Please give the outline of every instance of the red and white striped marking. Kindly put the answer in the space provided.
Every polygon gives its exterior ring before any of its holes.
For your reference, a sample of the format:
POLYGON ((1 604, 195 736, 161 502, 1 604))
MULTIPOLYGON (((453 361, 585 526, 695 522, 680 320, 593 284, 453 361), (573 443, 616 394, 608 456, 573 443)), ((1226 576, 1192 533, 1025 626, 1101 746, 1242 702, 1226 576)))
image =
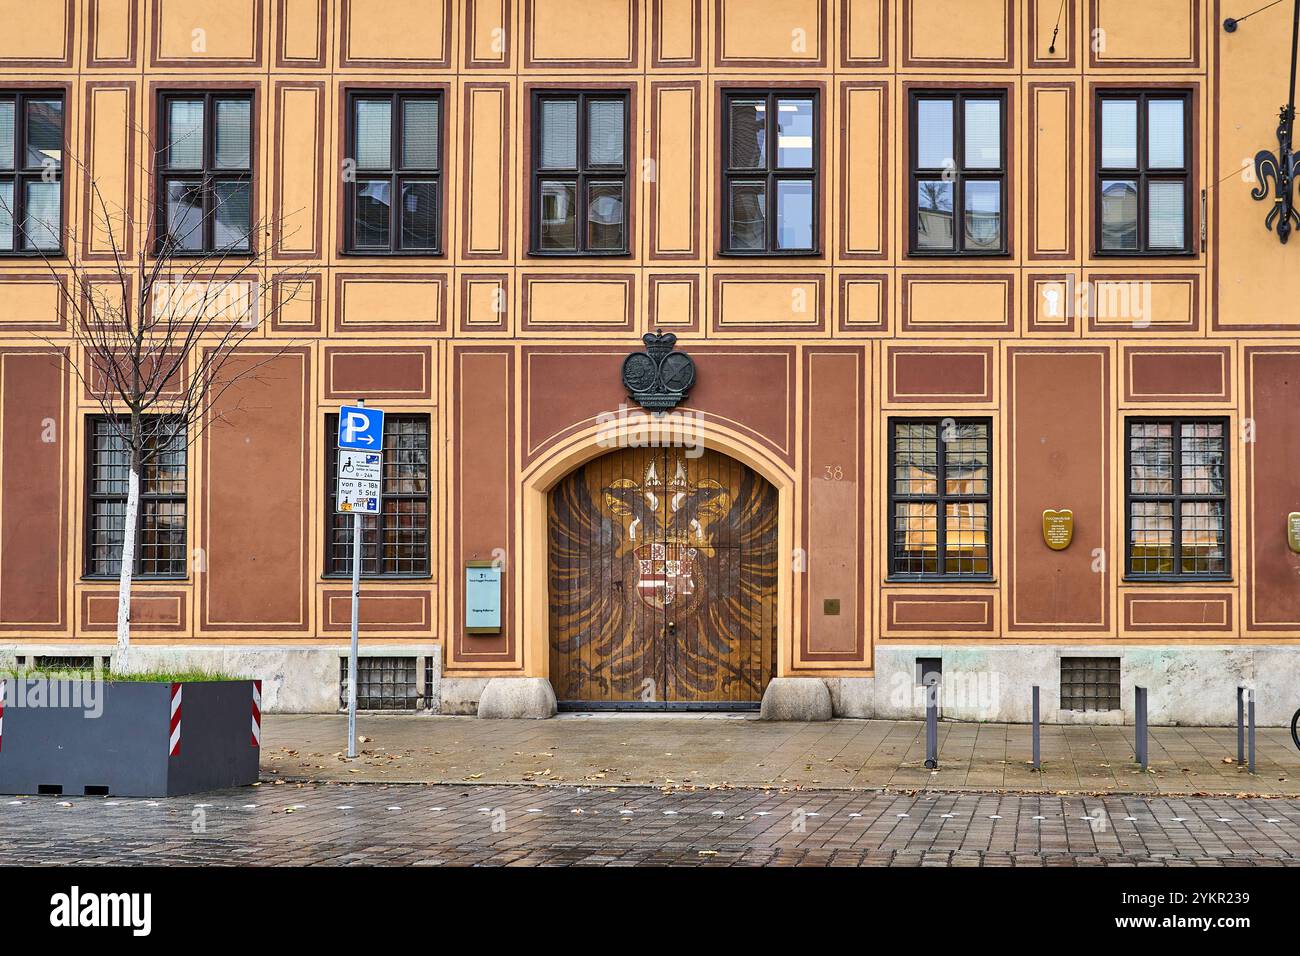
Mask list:
POLYGON ((260 748, 261 728, 261 704, 262 700, 260 680, 253 680, 252 707, 251 740, 251 746, 260 748))
POLYGON ((170 746, 169 756, 178 756, 180 752, 181 732, 182 683, 171 683, 170 746))

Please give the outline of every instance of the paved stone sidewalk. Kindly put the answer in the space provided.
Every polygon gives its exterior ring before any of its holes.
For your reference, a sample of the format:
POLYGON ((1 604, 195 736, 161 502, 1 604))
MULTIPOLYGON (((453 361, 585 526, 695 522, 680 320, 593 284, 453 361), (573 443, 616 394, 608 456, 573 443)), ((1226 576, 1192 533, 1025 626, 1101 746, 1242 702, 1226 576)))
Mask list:
POLYGON ((848 719, 817 723, 776 723, 735 715, 564 715, 547 721, 499 721, 462 717, 361 715, 358 732, 367 737, 356 760, 346 760, 346 717, 330 715, 270 715, 264 721, 263 774, 267 780, 450 783, 571 783, 604 786, 616 785, 777 787, 1115 793, 1300 795, 1300 756, 1285 728, 1260 728, 1257 733, 1257 775, 1236 766, 1236 728, 1153 727, 1149 773, 1142 773, 1133 761, 1132 727, 1043 726, 1043 772, 1031 770, 1029 725, 941 723, 939 769, 924 768, 924 723, 848 719))
POLYGON ((919 794, 725 789, 669 792, 645 787, 593 788, 561 786, 368 786, 292 783, 220 792, 202 797, 158 800, 48 797, 0 799, 0 865, 80 864, 111 865, 628 865, 1216 866, 1300 866, 1300 800, 932 793, 919 794))

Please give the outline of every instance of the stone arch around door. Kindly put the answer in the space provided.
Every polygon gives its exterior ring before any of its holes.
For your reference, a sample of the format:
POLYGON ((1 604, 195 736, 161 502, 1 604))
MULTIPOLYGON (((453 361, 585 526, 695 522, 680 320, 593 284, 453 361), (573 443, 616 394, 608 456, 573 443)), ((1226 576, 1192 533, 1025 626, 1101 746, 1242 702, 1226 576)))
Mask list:
MULTIPOLYGON (((553 672, 564 656, 553 656, 553 647, 571 638, 576 621, 557 623, 571 635, 552 633, 551 517, 554 492, 569 492, 570 505, 597 511, 606 506, 605 487, 615 488, 612 496, 632 499, 643 493, 646 467, 657 452, 654 480, 696 482, 694 499, 717 497, 719 486, 729 486, 725 501, 714 501, 704 518, 682 517, 716 526, 713 533, 721 536, 708 554, 686 555, 699 563, 698 578, 714 575, 708 602, 696 594, 686 607, 688 616, 673 630, 676 618, 662 607, 662 589, 654 583, 656 575, 666 586, 670 551, 682 547, 680 528, 670 537, 666 519, 658 540, 661 565, 656 571, 653 547, 639 556, 625 547, 598 561, 584 584, 623 582, 623 612, 637 612, 641 637, 657 635, 659 647, 640 661, 652 679, 662 671, 647 702, 639 679, 631 688, 607 686, 598 697, 580 698, 613 706, 701 707, 756 706, 769 678, 787 672, 791 655, 793 575, 792 522, 795 481, 790 469, 741 436, 710 422, 703 431, 704 456, 684 460, 684 476, 677 476, 675 461, 682 460, 681 449, 611 449, 600 445, 596 428, 574 437, 544 457, 524 478, 523 607, 526 672, 551 679, 561 700, 571 691, 570 675, 553 672), (767 526, 757 528, 722 509, 737 507, 736 495, 770 513, 767 526), (733 646, 725 633, 738 627, 742 633, 760 627, 767 645, 733 646), (736 607, 741 568, 748 564, 746 589, 757 590, 762 607, 736 607), (641 582, 640 563, 623 563, 623 577, 612 572, 614 562, 650 562, 647 581, 641 582), (661 597, 643 601, 637 590, 644 582, 646 592, 660 590, 661 597), (579 482, 587 489, 600 488, 599 507, 591 489, 574 498, 579 482), (770 565, 766 572, 756 573, 754 563, 770 565), (611 566, 603 581, 601 563, 611 566), (608 466, 590 465, 604 458, 608 466), (719 547, 732 548, 719 556, 719 547)), ((602 515, 614 534, 624 534, 636 514, 602 515)), ((608 654, 620 645, 606 635, 604 650, 608 654)), ((700 505, 682 498, 678 510, 700 505)), ((594 606, 597 617, 611 608, 594 606)), ((585 683, 584 690, 599 686, 599 681, 585 683)), ((641 514, 643 528, 650 515, 641 514)))

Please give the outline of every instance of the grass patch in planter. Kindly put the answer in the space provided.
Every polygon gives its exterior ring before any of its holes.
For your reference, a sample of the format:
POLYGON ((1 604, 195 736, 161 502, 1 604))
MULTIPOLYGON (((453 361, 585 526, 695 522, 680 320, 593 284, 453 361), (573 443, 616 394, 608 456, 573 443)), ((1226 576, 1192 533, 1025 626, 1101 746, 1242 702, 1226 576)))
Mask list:
POLYGON ((78 796, 171 796, 255 783, 259 773, 261 682, 205 671, 155 671, 118 675, 99 671, 0 671, 4 692, 0 712, 0 793, 78 796))

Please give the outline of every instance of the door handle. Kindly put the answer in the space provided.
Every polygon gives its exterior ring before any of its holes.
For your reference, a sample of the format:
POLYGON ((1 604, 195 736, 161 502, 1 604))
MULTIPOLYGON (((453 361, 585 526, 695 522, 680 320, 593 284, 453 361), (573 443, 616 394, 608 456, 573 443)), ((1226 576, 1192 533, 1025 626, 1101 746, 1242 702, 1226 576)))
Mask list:
POLYGON ((675 631, 676 626, 675 622, 671 621, 667 623, 667 629, 670 631, 675 631))

